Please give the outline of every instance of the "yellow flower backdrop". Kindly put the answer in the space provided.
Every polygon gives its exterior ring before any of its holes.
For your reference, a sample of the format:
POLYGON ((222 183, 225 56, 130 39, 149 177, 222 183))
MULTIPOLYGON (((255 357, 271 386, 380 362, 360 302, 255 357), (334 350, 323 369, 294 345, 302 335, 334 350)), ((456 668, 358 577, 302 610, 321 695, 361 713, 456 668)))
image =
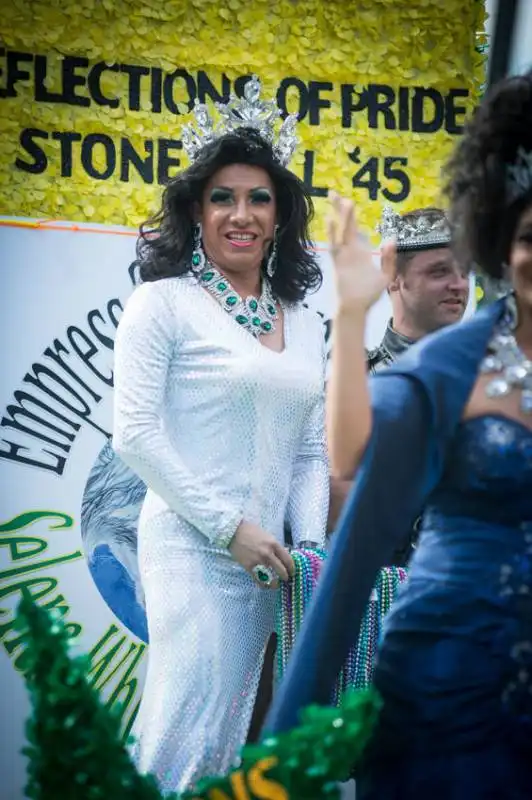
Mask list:
POLYGON ((276 96, 288 111, 300 111, 300 147, 291 167, 315 188, 317 216, 313 233, 318 240, 325 236, 325 193, 330 188, 355 198, 362 224, 373 231, 387 200, 404 210, 439 202, 440 169, 480 93, 484 77, 484 57, 477 49, 484 24, 484 6, 479 0, 408 0, 277 0, 224 0, 141 0, 9 0, 0 18, 0 133, 0 214, 135 226, 158 207, 163 182, 188 162, 179 147, 180 131, 195 98, 241 88, 243 77, 256 72, 263 82, 265 96, 276 96))

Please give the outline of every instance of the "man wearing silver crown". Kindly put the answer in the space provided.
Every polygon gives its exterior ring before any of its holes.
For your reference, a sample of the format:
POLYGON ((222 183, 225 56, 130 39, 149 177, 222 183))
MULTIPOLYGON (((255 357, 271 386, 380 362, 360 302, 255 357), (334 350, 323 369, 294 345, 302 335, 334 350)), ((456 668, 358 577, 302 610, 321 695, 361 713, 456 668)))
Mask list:
POLYGON ((466 309, 469 291, 469 277, 459 268, 450 248, 451 234, 444 212, 435 208, 426 208, 399 215, 388 206, 383 213, 382 224, 378 227, 383 241, 394 240, 397 248, 396 275, 389 288, 393 314, 380 345, 368 353, 368 369, 373 373, 392 362, 412 344, 430 333, 460 320, 466 309))
MULTIPOLYGON (((396 274, 388 289, 392 307, 392 317, 388 323, 381 345, 367 353, 368 370, 372 374, 392 363, 413 344, 428 334, 461 320, 466 310, 469 294, 469 277, 459 266, 451 251, 451 231, 444 212, 436 208, 426 208, 399 215, 386 206, 379 229, 383 242, 391 240, 396 241, 396 274)), ((393 566, 407 566, 418 536, 417 523, 411 535, 394 553, 393 566)))
MULTIPOLYGON (((380 345, 366 353, 369 373, 373 374, 390 365, 413 344, 428 334, 461 320, 467 307, 469 292, 469 278, 458 265, 451 250, 451 231, 444 212, 436 208, 425 208, 399 215, 390 207, 385 207, 379 229, 383 244, 393 240, 396 245, 395 276, 388 288, 392 309, 392 315, 380 345)), ((337 520, 351 486, 351 481, 334 479, 332 483, 330 517, 337 520)), ((405 567, 411 556, 417 535, 415 530, 395 552, 392 566, 405 567)))
POLYGON ((204 105, 196 106, 196 126, 183 129, 183 144, 192 164, 167 185, 159 214, 142 227, 137 253, 142 283, 134 292, 121 319, 115 344, 114 449, 149 487, 139 521, 138 544, 139 567, 146 604, 150 645, 146 682, 135 730, 134 756, 140 771, 154 773, 163 791, 184 791, 204 776, 228 773, 248 735, 266 646, 274 630, 278 584, 293 573, 293 561, 284 541, 285 524, 290 527, 295 547, 324 545, 329 493, 328 465, 324 428, 325 345, 321 319, 302 305, 307 291, 318 287, 322 277, 307 234, 313 203, 302 182, 285 167, 295 149, 294 118, 288 116, 275 137, 274 126, 279 113, 274 103, 261 101, 259 80, 248 81, 242 98, 220 107, 218 124, 204 105))

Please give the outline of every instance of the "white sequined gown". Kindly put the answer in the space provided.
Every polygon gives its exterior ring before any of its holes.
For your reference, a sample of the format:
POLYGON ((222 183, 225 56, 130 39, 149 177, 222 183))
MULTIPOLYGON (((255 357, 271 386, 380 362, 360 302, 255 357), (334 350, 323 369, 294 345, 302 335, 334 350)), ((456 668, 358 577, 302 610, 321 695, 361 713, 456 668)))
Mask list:
POLYGON ((283 542, 285 520, 291 527, 294 541, 311 540, 323 546, 328 508, 328 470, 324 431, 324 336, 319 316, 302 307, 285 308, 285 350, 279 354, 267 349, 240 327, 190 275, 143 284, 133 292, 120 322, 115 343, 114 449, 149 487, 139 522, 138 557, 147 611, 150 645, 144 693, 134 733, 137 738, 135 757, 139 771, 154 773, 163 791, 182 791, 204 776, 228 772, 247 736, 266 644, 273 629, 276 591, 260 588, 226 551, 216 547, 218 536, 234 531, 242 519, 257 523, 283 542))

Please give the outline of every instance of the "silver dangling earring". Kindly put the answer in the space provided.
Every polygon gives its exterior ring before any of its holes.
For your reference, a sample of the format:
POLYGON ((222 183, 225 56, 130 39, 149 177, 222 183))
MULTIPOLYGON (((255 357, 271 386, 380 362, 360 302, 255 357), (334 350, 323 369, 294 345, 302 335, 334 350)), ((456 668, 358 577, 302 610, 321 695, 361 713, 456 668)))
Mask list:
POLYGON ((206 265, 206 258, 202 244, 202 227, 200 222, 193 226, 193 250, 191 260, 192 271, 196 274, 200 273, 206 265))
POLYGON ((277 259, 278 239, 279 225, 276 225, 274 231, 273 245, 269 256, 267 261, 266 268, 266 272, 269 279, 272 279, 275 273, 277 266, 277 259))
POLYGON ((510 290, 507 292, 506 299, 506 312, 508 324, 511 331, 515 331, 518 327, 519 321, 518 309, 514 292, 510 290))

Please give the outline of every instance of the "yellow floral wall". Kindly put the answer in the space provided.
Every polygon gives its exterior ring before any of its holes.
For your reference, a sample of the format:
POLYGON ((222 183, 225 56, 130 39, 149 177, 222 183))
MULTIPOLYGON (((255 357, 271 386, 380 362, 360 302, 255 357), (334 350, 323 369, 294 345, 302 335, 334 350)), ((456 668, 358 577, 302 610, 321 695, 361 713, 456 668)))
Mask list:
POLYGON ((478 0, 326 0, 226 0, 222 3, 203 0, 12 0, 3 7, 0 22, 0 214, 136 226, 157 207, 164 181, 188 162, 179 147, 180 131, 195 97, 207 88, 232 90, 237 79, 256 72, 263 82, 265 96, 281 96, 287 111, 300 111, 300 147, 291 167, 315 187, 317 215, 313 234, 319 239, 325 235, 326 190, 333 189, 355 198, 363 226, 374 230, 384 202, 391 201, 399 211, 439 202, 440 169, 480 92, 484 77, 484 58, 476 48, 484 22, 483 3, 478 0))

